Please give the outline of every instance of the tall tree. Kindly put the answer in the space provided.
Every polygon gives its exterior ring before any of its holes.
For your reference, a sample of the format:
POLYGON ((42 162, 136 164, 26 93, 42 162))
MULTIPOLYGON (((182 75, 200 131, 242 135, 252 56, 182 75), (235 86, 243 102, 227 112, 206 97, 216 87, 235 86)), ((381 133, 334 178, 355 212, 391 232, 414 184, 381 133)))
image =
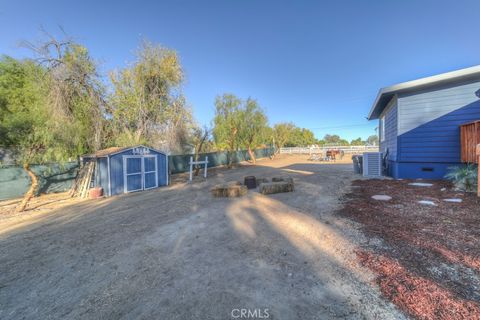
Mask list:
MULTIPOLYGON (((192 129, 191 137, 190 135, 191 143, 192 147, 193 145, 194 151, 194 160, 195 162, 199 161, 199 155, 207 151, 209 147, 209 138, 211 130, 207 126, 201 127, 197 126, 192 129)), ((195 165, 195 171, 193 175, 198 176, 200 169, 200 165, 195 165)))
POLYGON ((240 127, 239 138, 243 146, 246 148, 251 160, 255 165, 256 159, 254 151, 259 145, 265 142, 265 136, 268 125, 267 117, 264 112, 258 104, 256 100, 249 98, 245 103, 244 107, 240 111, 240 121, 241 125, 240 127))
POLYGON ((376 146, 379 144, 379 139, 377 135, 372 135, 367 138, 367 142, 369 145, 376 146))
MULTIPOLYGON (((51 81, 46 70, 42 67, 28 60, 20 61, 4 56, 0 61, 0 89, 2 117, 1 125, 4 133, 1 142, 2 146, 15 150, 17 159, 31 179, 31 185, 24 198, 16 210, 23 211, 32 197, 34 196, 38 186, 38 178, 31 167, 31 163, 43 163, 53 161, 64 161, 76 155, 73 141, 63 134, 56 122, 54 114, 49 102, 51 81)), ((68 129, 69 123, 63 123, 63 128, 68 129)))
POLYGON ((352 140, 350 143, 351 146, 361 146, 365 145, 365 141, 363 141, 359 136, 359 138, 352 140))
POLYGON ((49 87, 48 100, 49 107, 59 127, 57 131, 62 134, 64 139, 71 140, 75 136, 75 141, 69 145, 77 155, 100 149, 103 143, 104 116, 106 107, 104 86, 97 71, 97 65, 85 47, 75 42, 67 36, 62 39, 58 39, 44 31, 46 39, 38 44, 24 42, 25 46, 33 51, 35 61, 44 68, 50 83, 49 87), (66 122, 69 126, 63 126, 66 122))
POLYGON ((289 138, 285 145, 290 147, 303 146, 307 146, 311 145, 315 143, 315 139, 314 134, 311 130, 303 128, 300 128, 295 126, 292 130, 289 138))
POLYGON ((239 132, 241 129, 242 120, 241 105, 242 101, 233 94, 224 94, 221 96, 217 96, 215 102, 215 111, 213 135, 216 145, 222 149, 227 150, 228 156, 228 167, 231 167, 233 162, 233 153, 238 150, 240 143, 239 132))
POLYGON ((334 135, 326 134, 323 139, 326 143, 326 144, 335 145, 340 145, 342 139, 341 139, 339 135, 334 135))
POLYGON ((117 134, 116 145, 123 145, 146 144, 157 148, 170 149, 167 151, 177 151, 171 149, 181 149, 182 145, 186 138, 186 133, 193 121, 190 109, 187 106, 181 88, 184 78, 184 73, 178 56, 175 51, 144 41, 137 53, 136 60, 131 66, 111 74, 111 79, 114 91, 111 97, 111 106, 110 111, 117 134))
POLYGON ((33 60, 17 61, 11 58, 3 58, 1 68, 1 93, 3 104, 2 109, 7 110, 7 116, 2 119, 2 127, 8 127, 5 131, 8 138, 5 143, 18 152, 18 158, 31 179, 31 186, 16 211, 23 211, 37 191, 38 179, 31 167, 31 163, 42 163, 56 161, 62 162, 75 157, 79 154, 95 150, 101 146, 101 133, 103 125, 103 90, 96 71, 96 66, 84 47, 68 39, 58 40, 45 32, 47 39, 38 45, 26 41, 24 45, 32 50, 35 55, 33 60))
POLYGON ((292 123, 279 123, 274 125, 273 129, 273 133, 276 149, 277 147, 276 153, 280 153, 280 148, 284 147, 290 138, 296 126, 292 123))

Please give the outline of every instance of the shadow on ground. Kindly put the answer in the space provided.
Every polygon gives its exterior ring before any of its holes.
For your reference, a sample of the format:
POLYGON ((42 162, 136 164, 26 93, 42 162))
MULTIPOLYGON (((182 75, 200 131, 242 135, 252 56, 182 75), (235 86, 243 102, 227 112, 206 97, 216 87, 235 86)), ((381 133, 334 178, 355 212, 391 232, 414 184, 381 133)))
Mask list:
POLYGON ((338 198, 347 191, 352 177, 349 165, 326 165, 307 163, 293 163, 303 160, 289 158, 262 162, 257 166, 244 166, 234 170, 219 170, 209 180, 94 201, 86 201, 40 215, 0 221, 0 315, 1 319, 34 318, 88 318, 231 319, 233 309, 269 309, 270 319, 382 318, 398 319, 404 317, 393 306, 382 299, 378 290, 370 285, 372 276, 356 263, 353 251, 357 241, 365 241, 349 221, 335 216, 334 212, 340 205, 338 198), (213 199, 208 189, 219 182, 243 179, 245 175, 268 176, 286 174, 295 178, 296 192, 266 196, 251 190, 246 197, 235 199, 213 199))

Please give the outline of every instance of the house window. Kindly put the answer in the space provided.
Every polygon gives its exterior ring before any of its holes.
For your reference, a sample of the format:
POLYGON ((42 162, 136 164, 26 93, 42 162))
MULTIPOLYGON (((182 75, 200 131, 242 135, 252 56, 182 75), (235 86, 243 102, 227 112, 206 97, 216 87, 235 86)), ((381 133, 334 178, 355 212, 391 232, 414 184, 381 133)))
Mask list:
POLYGON ((379 133, 381 142, 385 141, 385 116, 381 116, 383 117, 380 117, 380 121, 379 128, 380 132, 379 133))

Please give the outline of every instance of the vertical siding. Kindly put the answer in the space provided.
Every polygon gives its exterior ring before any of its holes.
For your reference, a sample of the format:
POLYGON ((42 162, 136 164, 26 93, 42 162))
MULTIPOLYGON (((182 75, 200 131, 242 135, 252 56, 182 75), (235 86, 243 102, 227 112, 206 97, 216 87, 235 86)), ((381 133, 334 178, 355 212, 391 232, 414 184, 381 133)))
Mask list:
MULTIPOLYGON (((129 149, 117 154, 110 157, 111 183, 112 191, 112 195, 124 193, 123 163, 123 155, 133 155, 132 149, 129 149)), ((150 148, 150 155, 157 155, 158 167, 157 171, 158 179, 158 185, 162 186, 166 185, 167 170, 166 167, 166 155, 156 152, 150 148)))
POLYGON ((480 87, 480 82, 461 83, 422 91, 411 94, 398 96, 398 105, 399 161, 405 162, 444 163, 453 163, 460 162, 460 125, 471 121, 480 119, 480 102, 476 94, 480 87))
POLYGON ((112 195, 124 193, 123 164, 123 155, 132 154, 130 150, 110 157, 110 171, 111 187, 111 191, 112 195))
POLYGON ((108 193, 108 162, 107 158, 99 158, 97 161, 97 167, 98 165, 97 172, 97 185, 103 188, 103 191, 106 196, 108 193))
POLYGON ((394 96, 390 102, 382 113, 381 117, 385 116, 385 140, 380 142, 380 151, 385 155, 388 149, 388 160, 393 161, 397 161, 397 113, 398 109, 397 98, 394 96))
POLYGON ((158 182, 159 186, 165 186, 167 183, 167 173, 168 175, 166 164, 167 166, 167 159, 166 155, 162 154, 157 154, 157 158, 158 172, 157 170, 158 176, 158 182))

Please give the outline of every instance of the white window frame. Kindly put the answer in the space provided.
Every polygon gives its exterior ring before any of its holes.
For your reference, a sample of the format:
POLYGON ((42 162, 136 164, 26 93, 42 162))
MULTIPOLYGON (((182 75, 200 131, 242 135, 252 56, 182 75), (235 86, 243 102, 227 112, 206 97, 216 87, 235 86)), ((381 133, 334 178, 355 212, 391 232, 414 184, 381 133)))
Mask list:
POLYGON ((123 158, 123 167, 124 187, 124 193, 129 193, 138 191, 142 191, 144 188, 144 173, 143 175, 144 169, 144 165, 143 156, 133 155, 124 155, 123 158), (141 187, 140 189, 130 190, 128 190, 127 185, 127 176, 133 175, 137 175, 140 174, 142 180, 141 187), (129 158, 137 158, 141 159, 141 170, 142 171, 133 173, 127 174, 127 159, 131 159, 129 158))
POLYGON ((155 159, 154 164, 155 162, 155 170, 151 171, 144 171, 143 174, 143 189, 146 190, 147 190, 159 187, 158 186, 158 160, 157 155, 145 155, 143 156, 142 165, 142 169, 145 170, 145 158, 153 158, 155 159), (147 188, 145 186, 145 182, 146 180, 144 175, 148 173, 151 174, 151 173, 155 173, 155 186, 147 188))
POLYGON ((385 115, 382 115, 379 120, 379 129, 380 141, 383 142, 385 141, 385 115))

